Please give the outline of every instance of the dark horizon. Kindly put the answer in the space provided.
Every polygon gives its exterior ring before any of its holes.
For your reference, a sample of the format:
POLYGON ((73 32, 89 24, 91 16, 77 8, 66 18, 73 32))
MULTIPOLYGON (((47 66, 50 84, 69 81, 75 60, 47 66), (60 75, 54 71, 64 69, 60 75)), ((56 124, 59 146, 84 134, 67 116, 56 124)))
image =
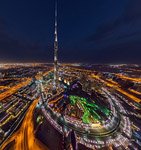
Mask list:
MULTIPOLYGON (((141 8, 140 10, 141 1, 135 0, 117 0, 113 1, 111 0, 105 1, 103 0, 99 1, 95 0, 81 1, 73 1, 75 0, 68 1, 63 0, 58 2, 58 29, 59 49, 58 53, 60 62, 78 62, 82 63, 105 64, 141 64, 141 8)), ((12 0, 14 1, 7 0, 0 3, 0 62, 37 62, 53 62, 53 53, 54 31, 54 1, 50 0, 43 1, 35 0, 24 1, 12 0)))

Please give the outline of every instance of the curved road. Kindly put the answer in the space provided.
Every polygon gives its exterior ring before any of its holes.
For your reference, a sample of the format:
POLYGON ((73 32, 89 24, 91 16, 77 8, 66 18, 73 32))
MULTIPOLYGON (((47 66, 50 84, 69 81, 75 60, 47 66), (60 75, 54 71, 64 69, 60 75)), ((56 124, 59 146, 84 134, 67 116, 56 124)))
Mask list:
POLYGON ((11 146, 10 150, 48 150, 48 148, 43 144, 35 138, 34 133, 34 128, 33 119, 34 107, 35 109, 37 102, 38 104, 38 99, 36 99, 31 105, 21 125, 21 126, 18 131, 17 131, 4 143, 0 149, 3 150, 5 149, 7 145, 11 143, 10 148, 11 146))

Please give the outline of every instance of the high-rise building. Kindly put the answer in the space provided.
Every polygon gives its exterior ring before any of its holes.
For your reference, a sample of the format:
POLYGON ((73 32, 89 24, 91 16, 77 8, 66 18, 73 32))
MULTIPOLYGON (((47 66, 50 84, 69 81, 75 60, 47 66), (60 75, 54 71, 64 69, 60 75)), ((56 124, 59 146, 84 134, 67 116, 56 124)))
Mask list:
POLYGON ((55 31, 54 35, 55 33, 54 47, 54 88, 56 89, 58 82, 58 41, 57 26, 57 1, 55 1, 55 31))

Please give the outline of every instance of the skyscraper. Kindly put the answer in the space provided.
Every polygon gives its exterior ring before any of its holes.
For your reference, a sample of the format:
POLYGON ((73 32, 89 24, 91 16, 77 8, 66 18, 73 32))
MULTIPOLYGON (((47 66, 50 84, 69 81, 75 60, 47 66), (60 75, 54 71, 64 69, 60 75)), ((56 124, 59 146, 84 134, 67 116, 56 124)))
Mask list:
POLYGON ((56 89, 58 81, 58 41, 57 26, 57 1, 55 1, 55 31, 54 35, 55 33, 54 47, 54 88, 56 89))

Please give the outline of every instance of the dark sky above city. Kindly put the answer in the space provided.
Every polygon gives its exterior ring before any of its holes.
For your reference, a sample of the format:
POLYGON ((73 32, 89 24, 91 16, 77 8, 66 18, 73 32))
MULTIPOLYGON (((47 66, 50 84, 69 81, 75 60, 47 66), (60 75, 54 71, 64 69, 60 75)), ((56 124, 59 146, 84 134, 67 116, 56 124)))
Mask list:
MULTIPOLYGON (((59 61, 69 62, 108 63, 141 63, 141 0, 58 0, 58 28, 59 50, 59 61)), ((54 30, 54 0, 2 0, 0 2, 0 62, 48 62, 53 60, 53 52, 54 30)))

